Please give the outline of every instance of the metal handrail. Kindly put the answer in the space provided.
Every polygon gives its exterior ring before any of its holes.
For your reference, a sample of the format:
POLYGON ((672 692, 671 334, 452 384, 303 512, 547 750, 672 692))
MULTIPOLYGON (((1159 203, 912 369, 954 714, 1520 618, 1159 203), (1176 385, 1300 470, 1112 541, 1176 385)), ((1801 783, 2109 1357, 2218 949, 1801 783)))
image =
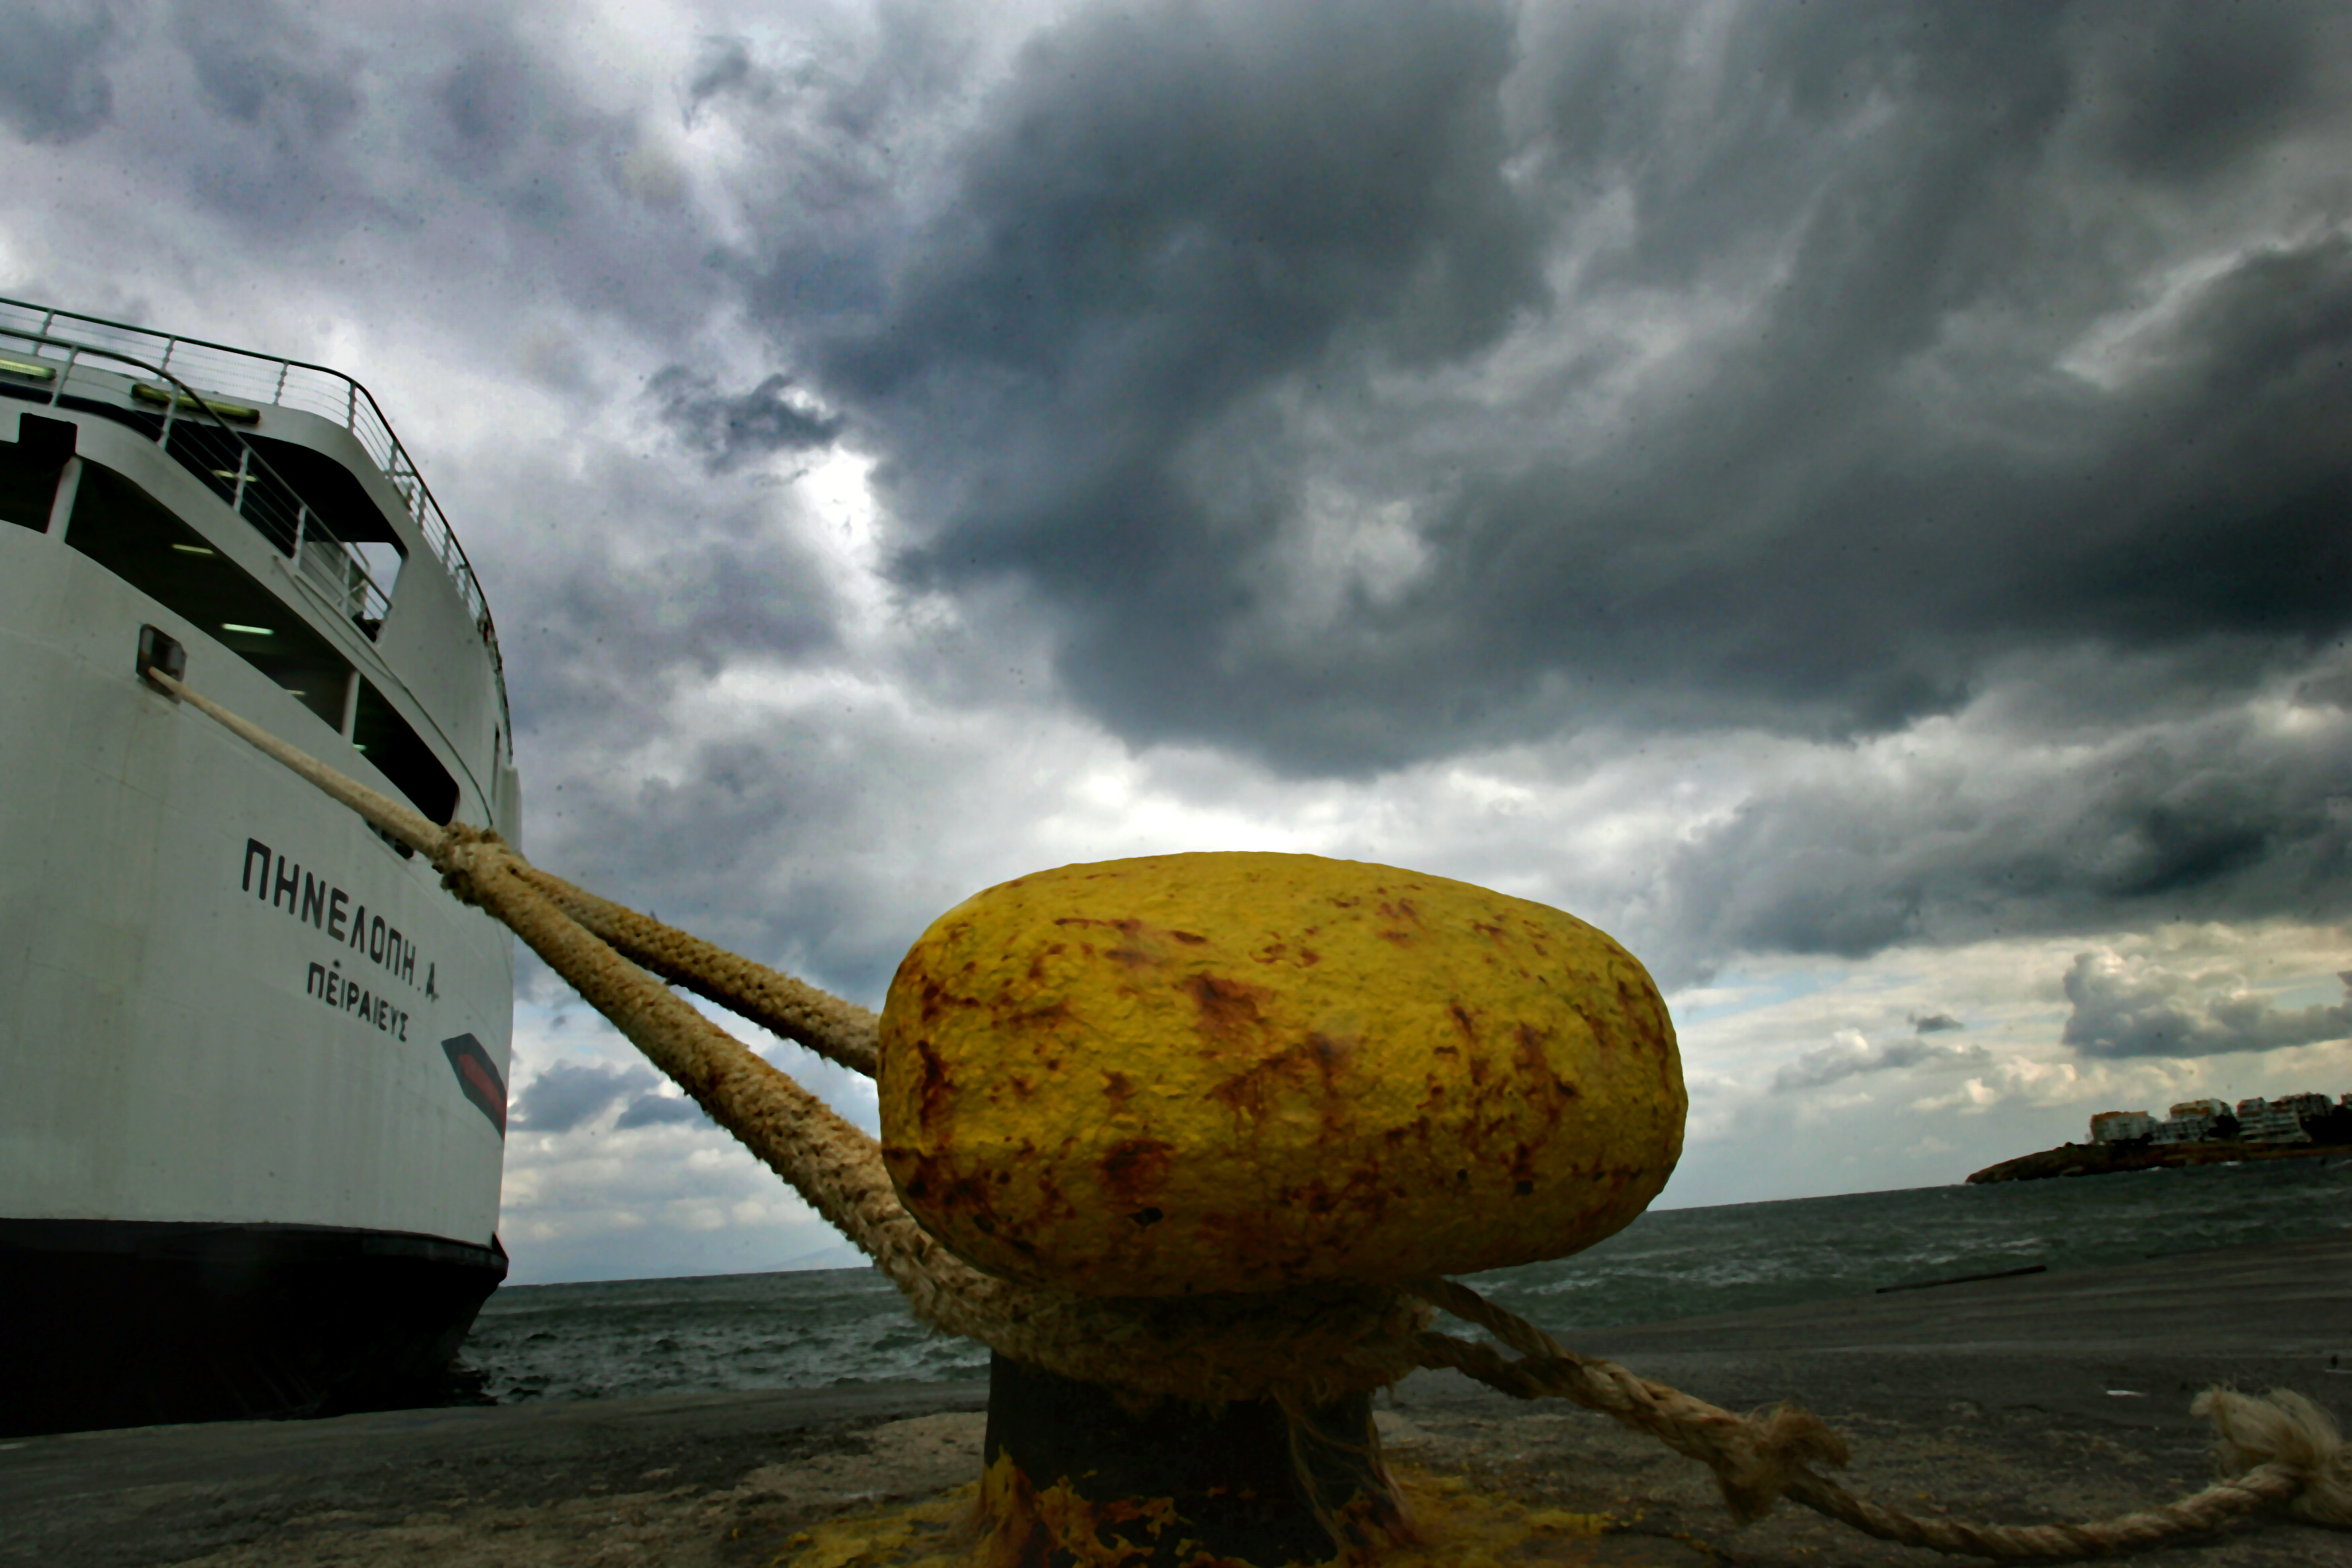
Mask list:
POLYGON ((101 359, 134 368, 164 384, 133 383, 133 395, 143 392, 163 405, 153 440, 198 479, 227 479, 231 490, 223 498, 243 520, 252 524, 322 592, 340 600, 339 611, 362 622, 380 625, 390 605, 390 595, 377 583, 363 556, 318 518, 295 489, 226 421, 226 400, 207 397, 159 363, 65 339, 25 333, 5 333, 12 341, 63 349, 67 352, 47 388, 47 405, 61 405, 76 367, 86 359, 101 359), (235 469, 208 467, 221 458, 173 448, 174 429, 196 414, 211 423, 208 434, 236 454, 235 469), (269 492, 254 485, 260 478, 294 499, 297 510, 290 521, 258 505, 269 492))
POLYGON ((60 385, 74 358, 73 350, 102 353, 184 385, 170 367, 176 357, 184 374, 202 378, 213 400, 242 400, 309 413, 343 426, 404 500, 406 510, 471 614, 492 663, 503 735, 512 736, 512 725, 495 625, 475 571, 436 500, 371 393, 355 379, 331 367, 253 352, 0 296, 0 338, 60 346, 69 350, 60 372, 60 385), (62 321, 98 330, 61 338, 52 331, 62 321), (26 328, 14 323, 34 318, 38 323, 26 328))

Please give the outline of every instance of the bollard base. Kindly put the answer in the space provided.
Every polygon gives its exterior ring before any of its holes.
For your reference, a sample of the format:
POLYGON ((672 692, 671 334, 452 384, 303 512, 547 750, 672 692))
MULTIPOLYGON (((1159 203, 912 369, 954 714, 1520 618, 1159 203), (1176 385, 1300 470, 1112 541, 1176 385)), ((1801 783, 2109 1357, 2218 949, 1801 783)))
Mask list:
POLYGON ((984 1539, 978 1558, 990 1568, 1076 1568, 1107 1563, 1132 1565, 1211 1563, 1244 1568, 1355 1562, 1408 1537, 1396 1491, 1381 1462, 1368 1395, 1358 1394, 1307 1410, 1296 1423, 1272 1400, 1211 1406, 1168 1399, 1138 1415, 1107 1389, 1059 1376, 998 1355, 992 1361, 981 1502, 984 1539))
MULTIPOLYGON (((1482 1487, 1458 1472, 1430 1473, 1407 1463, 1395 1473, 1412 1521, 1412 1539, 1349 1552, 1343 1560, 1364 1568, 1465 1568, 1465 1563, 1531 1568, 1720 1568, 1722 1551, 1693 1537, 1642 1527, 1639 1517, 1571 1511, 1482 1487)), ((1033 1525, 1024 1535, 999 1512, 994 1531, 982 1506, 977 1480, 945 1492, 814 1521, 784 1542, 782 1553, 750 1557, 779 1568, 1002 1568, 1027 1551, 1043 1554, 1025 1561, 1083 1563, 1089 1568, 1130 1568, 1142 1563, 1181 1564, 1183 1568, 1233 1568, 1244 1559, 1179 1551, 1183 1544, 1134 1525, 1105 1527, 1097 1508, 1089 1538, 1070 1532, 1074 1513, 1065 1510, 1041 1532, 1033 1525)), ((1140 1520, 1156 1510, 1134 1510, 1140 1520)))

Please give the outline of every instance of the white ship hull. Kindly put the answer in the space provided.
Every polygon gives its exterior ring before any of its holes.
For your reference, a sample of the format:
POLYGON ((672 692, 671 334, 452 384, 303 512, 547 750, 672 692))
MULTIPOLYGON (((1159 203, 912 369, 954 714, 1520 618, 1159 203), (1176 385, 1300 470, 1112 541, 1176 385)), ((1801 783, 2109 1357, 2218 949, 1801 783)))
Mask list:
MULTIPOLYGON (((488 631, 414 539, 386 613, 373 625, 329 605, 303 575, 302 544, 284 552, 132 420, 18 396, 0 399, 1 455, 70 440, 49 527, 26 514, 20 459, 15 516, 0 529, 0 1432, 341 1408, 400 1396, 445 1363, 505 1264, 496 1242, 513 984, 511 943, 501 927, 441 891, 436 874, 270 760, 138 678, 142 627, 184 647, 189 684, 387 794, 401 790, 352 739, 360 692, 427 748, 457 794, 441 813, 515 828, 515 792, 488 631), (125 580, 158 547, 267 591, 289 616, 278 635, 350 671, 340 711, 231 645, 262 636, 207 624, 204 595, 125 580), (132 496, 151 529, 166 511, 196 543, 107 545, 102 496, 132 496)), ((257 421, 331 449, 296 413, 257 421)))

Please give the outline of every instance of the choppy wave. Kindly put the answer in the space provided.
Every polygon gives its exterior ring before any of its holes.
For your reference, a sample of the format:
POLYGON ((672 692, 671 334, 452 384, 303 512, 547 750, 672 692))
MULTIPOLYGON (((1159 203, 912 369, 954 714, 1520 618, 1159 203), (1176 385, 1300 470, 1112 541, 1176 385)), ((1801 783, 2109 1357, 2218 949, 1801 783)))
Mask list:
POLYGON ((1969 1186, 1960 1185, 1645 1214, 1619 1235, 1571 1258, 1484 1274, 1471 1280, 1482 1291, 1554 1332, 1748 1310, 1871 1291, 1884 1287, 2042 1264, 2055 1271, 2226 1247, 2305 1238, 2352 1228, 2352 1159, 2313 1159, 1969 1186))
POLYGON ((460 1363, 479 1374, 482 1392, 501 1404, 537 1399, 569 1400, 673 1393, 812 1387, 876 1381, 946 1381, 985 1376, 989 1352, 974 1342, 931 1332, 908 1314, 896 1289, 878 1271, 860 1268, 597 1283, 502 1288, 484 1305, 460 1363))
MULTIPOLYGON (((2352 1160, 2315 1159, 2077 1179, 1932 1188, 1649 1213, 1614 1237, 1572 1258, 1475 1276, 1479 1289, 1555 1333, 1746 1310, 1868 1292, 1880 1287, 2042 1264, 2054 1270, 2352 1231, 2352 1160)), ((988 1352, 973 1342, 929 1332, 908 1314, 889 1283, 871 1268, 502 1288, 482 1310, 463 1362, 498 1402, 804 1387, 895 1380, 947 1381, 984 1377, 988 1352)))

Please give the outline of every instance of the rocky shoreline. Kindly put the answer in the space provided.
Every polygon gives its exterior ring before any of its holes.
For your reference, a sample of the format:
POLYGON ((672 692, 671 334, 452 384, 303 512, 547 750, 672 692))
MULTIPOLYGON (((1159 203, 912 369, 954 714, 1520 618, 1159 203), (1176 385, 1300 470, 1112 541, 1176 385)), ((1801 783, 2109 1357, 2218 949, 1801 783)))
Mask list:
POLYGON ((2322 1157, 2352 1157, 2352 1146, 2338 1145, 2224 1142, 2156 1144, 2136 1142, 2121 1143, 2065 1145, 2002 1162, 1970 1174, 1966 1181, 1972 1185, 1998 1182, 2112 1173, 2214 1164, 2322 1157))

